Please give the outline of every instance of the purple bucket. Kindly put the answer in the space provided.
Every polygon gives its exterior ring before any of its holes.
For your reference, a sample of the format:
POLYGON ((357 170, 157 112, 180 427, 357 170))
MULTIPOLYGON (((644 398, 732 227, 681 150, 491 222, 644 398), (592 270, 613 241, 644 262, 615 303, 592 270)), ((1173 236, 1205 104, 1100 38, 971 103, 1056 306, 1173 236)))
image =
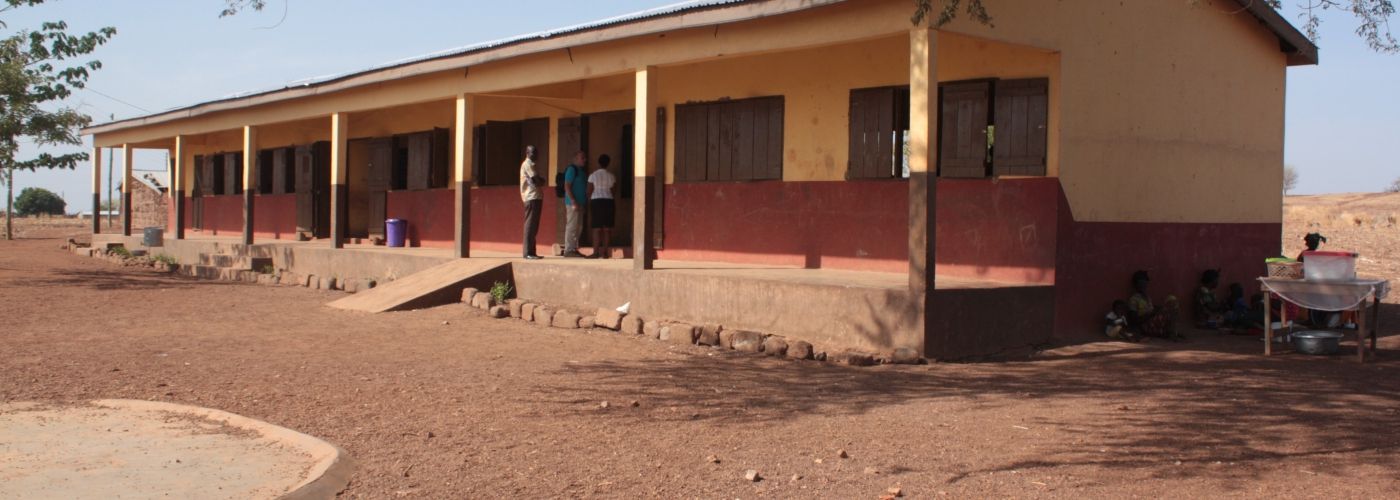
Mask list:
POLYGON ((388 219, 385 222, 386 228, 387 247, 405 247, 407 222, 401 219, 388 219))

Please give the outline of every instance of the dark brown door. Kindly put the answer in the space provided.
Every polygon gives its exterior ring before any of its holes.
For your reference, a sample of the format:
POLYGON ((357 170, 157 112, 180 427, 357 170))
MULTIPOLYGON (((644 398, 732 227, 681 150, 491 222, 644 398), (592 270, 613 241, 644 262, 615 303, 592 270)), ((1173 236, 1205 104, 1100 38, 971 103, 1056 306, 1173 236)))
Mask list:
POLYGON ((368 167, 368 214, 367 233, 372 236, 383 236, 387 214, 387 193, 390 184, 393 159, 393 140, 388 138, 380 138, 368 141, 370 160, 368 167))
POLYGON ((297 232, 316 235, 314 172, 314 155, 312 146, 299 146, 295 148, 294 159, 295 180, 294 190, 296 194, 296 216, 297 232))
POLYGON ((312 169, 314 209, 314 236, 318 238, 329 238, 330 234, 331 202, 331 172, 332 168, 330 152, 331 144, 327 141, 315 142, 311 148, 312 154, 312 169))
MULTIPOLYGON (((575 153, 581 149, 586 140, 585 135, 585 129, 586 123, 583 117, 572 117, 558 119, 558 155, 556 161, 556 171, 562 173, 572 161, 575 153)), ((562 245, 564 241, 565 217, 564 200, 556 198, 553 203, 556 214, 556 222, 555 226, 556 242, 562 245)), ((548 179, 546 183, 551 186, 555 185, 555 180, 543 166, 547 164, 537 162, 537 174, 548 179)), ((547 198, 554 197, 554 190, 550 189, 543 194, 547 198)))
POLYGON ((940 84, 939 163, 939 175, 943 177, 979 178, 988 177, 988 140, 987 133, 990 115, 989 103, 992 81, 977 81, 940 84))
POLYGON ((1048 109, 1048 80, 1043 78, 1015 80, 1001 80, 996 83, 994 117, 993 172, 997 175, 1013 175, 1044 176, 1046 171, 1048 109))

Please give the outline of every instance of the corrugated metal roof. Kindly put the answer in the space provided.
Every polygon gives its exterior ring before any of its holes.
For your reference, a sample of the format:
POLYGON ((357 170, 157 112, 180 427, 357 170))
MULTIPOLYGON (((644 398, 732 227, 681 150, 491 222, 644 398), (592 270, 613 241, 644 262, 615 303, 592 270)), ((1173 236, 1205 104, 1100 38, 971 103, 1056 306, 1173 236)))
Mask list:
POLYGON ((458 47, 392 61, 355 71, 321 76, 292 81, 282 87, 237 93, 226 96, 220 99, 236 99, 291 88, 313 86, 376 71, 384 70, 426 61, 457 56, 494 49, 516 44, 598 29, 654 18, 756 1, 754 0, 692 0, 671 4, 589 22, 458 47))

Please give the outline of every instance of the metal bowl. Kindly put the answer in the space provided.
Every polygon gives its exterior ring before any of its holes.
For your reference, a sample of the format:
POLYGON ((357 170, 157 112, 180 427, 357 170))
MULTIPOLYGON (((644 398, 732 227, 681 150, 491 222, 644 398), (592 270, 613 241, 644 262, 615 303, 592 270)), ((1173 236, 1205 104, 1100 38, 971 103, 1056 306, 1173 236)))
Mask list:
POLYGON ((1291 334, 1294 348, 1300 352, 1313 355, 1332 355, 1340 352, 1340 341, 1344 336, 1339 333, 1328 331, 1304 331, 1291 334))

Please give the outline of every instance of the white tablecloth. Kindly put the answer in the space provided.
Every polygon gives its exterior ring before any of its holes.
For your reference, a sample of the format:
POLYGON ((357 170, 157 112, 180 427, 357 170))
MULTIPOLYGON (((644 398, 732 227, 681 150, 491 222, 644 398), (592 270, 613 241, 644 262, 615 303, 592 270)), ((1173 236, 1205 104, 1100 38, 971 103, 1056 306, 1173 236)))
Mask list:
POLYGON ((1388 280, 1362 278, 1346 281, 1312 281, 1296 279, 1270 278, 1258 278, 1264 289, 1280 296, 1286 300, 1307 309, 1323 311, 1337 311, 1352 310, 1362 303, 1373 298, 1382 299, 1388 295, 1390 286, 1388 280))

